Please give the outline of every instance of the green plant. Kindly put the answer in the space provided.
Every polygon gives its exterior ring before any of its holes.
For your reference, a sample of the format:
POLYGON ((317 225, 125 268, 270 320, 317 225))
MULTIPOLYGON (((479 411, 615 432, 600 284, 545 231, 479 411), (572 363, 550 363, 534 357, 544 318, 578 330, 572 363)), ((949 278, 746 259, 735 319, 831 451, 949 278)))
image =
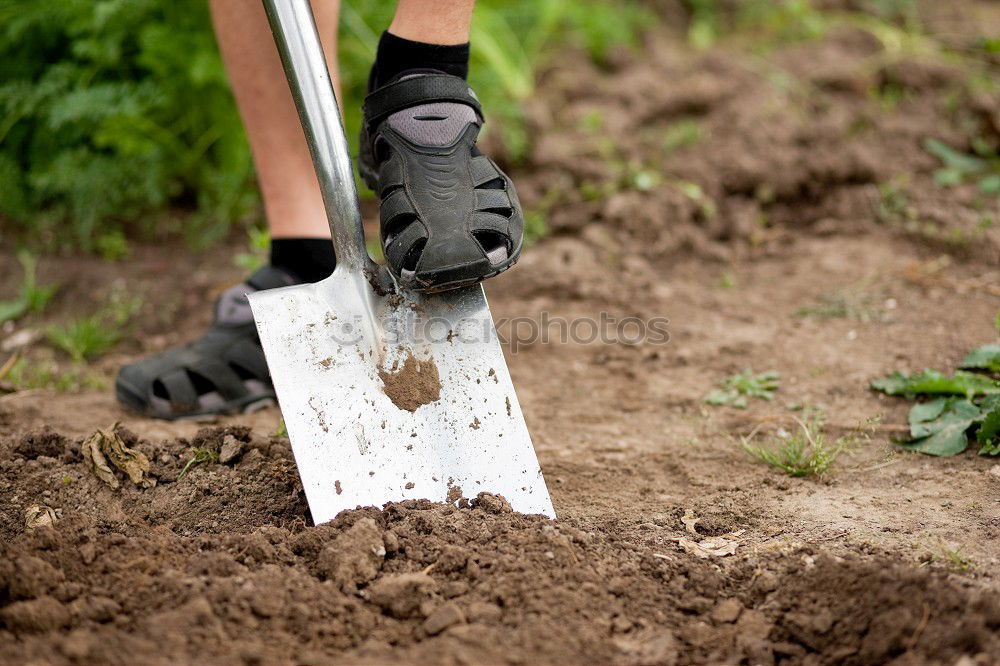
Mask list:
POLYGON ((248 272, 253 272, 268 262, 268 252, 270 245, 270 238, 268 230, 262 227, 251 226, 247 229, 248 251, 237 254, 234 258, 234 263, 248 272))
POLYGON ((944 186, 952 186, 971 181, 977 182, 980 190, 985 194, 1000 196, 1000 153, 984 140, 978 139, 972 142, 974 154, 962 153, 942 142, 933 138, 925 140, 924 149, 943 162, 943 167, 934 172, 935 182, 944 186))
POLYGON ((62 368, 51 360, 28 358, 19 358, 14 363, 4 378, 19 390, 42 389, 49 389, 61 392, 77 392, 84 389, 103 389, 107 387, 103 378, 84 367, 62 368))
POLYGON ((1000 393, 1000 383, 980 374, 958 370, 951 377, 935 370, 927 369, 920 373, 908 375, 898 371, 888 376, 871 381, 871 387, 890 395, 899 395, 912 398, 918 395, 960 395, 969 398, 983 395, 1000 393))
MULTIPOLYGON (((980 446, 979 455, 1000 455, 1000 382, 985 374, 958 369, 951 377, 934 370, 926 370, 910 376, 899 372, 871 381, 871 388, 890 394, 915 399, 919 396, 930 396, 930 400, 912 405, 909 414, 909 438, 898 442, 905 449, 936 456, 951 456, 962 452, 968 447, 969 437, 973 436, 980 446)), ((1000 357, 1000 345, 990 344, 975 349, 960 363, 961 367, 996 373, 1000 357)))
POLYGON ((199 464, 213 463, 217 463, 219 459, 219 451, 207 448, 195 447, 191 449, 192 457, 186 464, 178 476, 177 480, 180 481, 192 466, 199 464))
POLYGON ((99 234, 95 240, 95 249, 105 261, 117 261, 126 258, 130 252, 127 240, 120 229, 110 229, 99 234))
POLYGON ((793 477, 821 476, 827 473, 842 452, 856 445, 863 433, 862 427, 847 435, 838 438, 832 442, 828 442, 822 430, 822 418, 816 417, 807 422, 799 419, 795 419, 798 429, 790 433, 780 432, 761 445, 752 444, 756 431, 745 437, 741 438, 740 445, 744 451, 758 460, 778 469, 793 477))
POLYGON ((51 326, 47 331, 47 338, 52 345, 66 352, 74 361, 82 362, 93 356, 106 352, 114 346, 121 338, 120 331, 110 328, 102 317, 94 314, 77 318, 65 324, 51 326))
POLYGON ((811 317, 823 320, 838 318, 844 318, 864 322, 874 322, 883 323, 891 321, 891 317, 883 308, 881 303, 885 299, 881 289, 873 285, 874 279, 866 279, 849 287, 837 290, 822 296, 816 304, 800 307, 794 314, 799 317, 811 317))
POLYGON ((942 563, 950 569, 962 572, 970 571, 975 568, 975 562, 970 558, 962 553, 962 546, 953 547, 941 541, 938 548, 938 553, 932 555, 932 559, 942 563))
POLYGON ((699 143, 702 139, 704 134, 702 126, 698 121, 691 119, 682 119, 668 126, 663 135, 661 146, 665 153, 670 153, 689 146, 699 143))
POLYGON ((779 388, 780 380, 779 374, 775 371, 769 371, 758 374, 753 374, 751 369, 747 368, 741 373, 727 377, 721 382, 721 388, 710 392, 705 398, 705 402, 712 405, 727 405, 739 408, 745 408, 748 403, 748 398, 760 398, 769 401, 773 399, 775 391, 779 388))
POLYGON ((250 155, 211 31, 207 3, 197 0, 64 0, 54 5, 23 0, 0 0, 0 182, 0 212, 28 231, 61 228, 55 236, 63 243, 116 256, 122 249, 114 234, 129 227, 142 231, 145 214, 179 200, 196 204, 198 215, 186 223, 192 240, 203 243, 219 236, 232 220, 247 215, 256 201, 250 155))
POLYGON ((107 305, 96 313, 78 317, 68 322, 50 326, 46 332, 47 339, 52 345, 68 354, 75 362, 82 362, 108 351, 120 341, 124 333, 123 328, 142 304, 138 298, 127 298, 117 291, 112 293, 107 305))
POLYGON ((706 49, 714 43, 722 31, 723 18, 719 3, 715 0, 684 0, 684 3, 689 11, 690 17, 687 34, 688 42, 697 49, 706 49))
POLYGON ((970 369, 985 370, 996 373, 1000 373, 1000 344, 988 344, 979 347, 970 352, 960 363, 958 367, 964 369, 970 369))
POLYGON ((58 290, 58 284, 39 285, 36 278, 37 258, 27 251, 20 251, 17 255, 23 269, 23 275, 18 297, 9 301, 0 301, 0 324, 17 319, 26 314, 41 312, 54 296, 58 290))

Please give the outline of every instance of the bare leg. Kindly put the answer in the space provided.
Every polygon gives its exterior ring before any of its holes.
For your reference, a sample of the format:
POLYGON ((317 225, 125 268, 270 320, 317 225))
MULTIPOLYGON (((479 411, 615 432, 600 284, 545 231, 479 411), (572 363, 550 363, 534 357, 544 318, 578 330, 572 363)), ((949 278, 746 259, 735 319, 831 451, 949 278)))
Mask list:
MULTIPOLYGON (((321 196, 312 163, 265 14, 261 2, 242 0, 211 0, 212 15, 218 42, 253 153, 271 238, 325 238, 330 233, 321 196)), ((336 86, 338 79, 336 47, 339 0, 313 0, 313 10, 330 71, 336 86)))
POLYGON ((392 34, 405 39, 432 44, 449 45, 461 44, 469 41, 469 32, 474 4, 474 0, 399 0, 393 20, 388 30, 392 34))

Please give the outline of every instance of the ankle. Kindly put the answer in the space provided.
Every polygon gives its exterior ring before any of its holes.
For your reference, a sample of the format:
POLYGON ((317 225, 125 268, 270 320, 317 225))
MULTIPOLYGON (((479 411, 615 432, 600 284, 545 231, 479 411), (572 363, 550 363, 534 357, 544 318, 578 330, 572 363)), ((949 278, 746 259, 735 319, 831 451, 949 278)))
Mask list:
POLYGON ((369 91, 379 88, 393 79, 410 70, 436 70, 465 79, 468 73, 469 55, 469 43, 445 45, 425 43, 399 37, 387 31, 383 33, 379 43, 375 62, 372 67, 369 79, 369 91))
POLYGON ((277 238, 271 240, 270 257, 271 265, 290 273, 304 282, 316 282, 329 276, 334 270, 336 265, 335 256, 331 240, 327 238, 277 238))

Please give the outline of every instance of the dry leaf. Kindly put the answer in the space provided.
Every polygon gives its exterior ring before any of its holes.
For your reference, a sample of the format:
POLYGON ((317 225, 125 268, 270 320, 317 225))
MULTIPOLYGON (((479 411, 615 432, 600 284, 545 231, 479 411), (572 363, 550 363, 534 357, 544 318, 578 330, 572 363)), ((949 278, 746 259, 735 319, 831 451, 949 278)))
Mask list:
POLYGON ((699 519, 694 516, 690 509, 685 509, 684 515, 681 517, 681 521, 684 525, 687 531, 692 534, 698 535, 695 526, 699 520, 699 519))
POLYGON ((141 487, 150 487, 156 483, 147 477, 150 467, 149 459, 141 452, 127 447, 117 432, 118 422, 110 430, 110 434, 98 430, 85 441, 81 450, 87 467, 100 479, 113 489, 120 488, 120 483, 110 465, 125 473, 134 484, 141 487))
POLYGON ((37 504, 33 504, 25 509, 24 516, 26 529, 31 530, 40 527, 54 524, 58 519, 54 510, 46 505, 37 504))
POLYGON ((679 537, 675 539, 682 549, 701 558, 717 557, 721 557, 735 554, 738 542, 720 536, 706 539, 699 542, 696 542, 686 537, 679 537))

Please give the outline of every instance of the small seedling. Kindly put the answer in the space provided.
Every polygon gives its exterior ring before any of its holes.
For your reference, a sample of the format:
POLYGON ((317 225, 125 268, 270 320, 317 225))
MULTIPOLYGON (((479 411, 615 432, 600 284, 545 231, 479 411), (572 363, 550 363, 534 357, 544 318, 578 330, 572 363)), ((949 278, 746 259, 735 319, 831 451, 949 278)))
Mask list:
POLYGON ((932 555, 932 559, 942 563, 947 567, 955 571, 967 572, 975 568, 975 564, 973 560, 962 553, 963 546, 953 547, 941 541, 939 545, 939 553, 932 555))
POLYGON ((82 362, 106 352, 115 346, 123 336, 123 327, 139 309, 142 300, 135 298, 127 298, 119 290, 112 294, 107 305, 98 313, 79 317, 64 324, 51 326, 47 331, 47 339, 53 346, 66 352, 75 362, 82 362))
POLYGON ((111 262, 117 261, 125 258, 129 255, 130 251, 127 240, 121 230, 115 229, 101 234, 96 239, 94 244, 95 248, 104 260, 111 262))
POLYGON ((881 307, 885 300, 885 294, 881 289, 872 287, 873 279, 866 279, 852 286, 837 290, 822 296, 816 304, 801 307, 794 314, 799 317, 810 317, 822 320, 843 318, 868 323, 885 323, 891 321, 891 316, 881 307))
POLYGON ((287 438, 289 437, 287 429, 285 422, 283 418, 280 418, 277 427, 273 433, 271 433, 271 437, 278 438, 287 438))
POLYGON ((47 332, 47 338, 52 345, 66 352, 75 362, 82 362, 92 357, 108 351, 121 339, 121 332, 112 326, 99 315, 90 315, 77 318, 65 324, 51 326, 47 332))
POLYGON ((943 186, 954 186, 970 181, 976 181, 981 192, 990 195, 1000 195, 1000 154, 984 140, 973 140, 974 154, 962 153, 936 139, 927 139, 924 144, 925 150, 939 159, 944 166, 934 173, 935 182, 943 186))
POLYGON ((36 278, 37 258, 26 251, 21 251, 17 255, 23 269, 23 276, 18 297, 9 301, 0 301, 0 323, 15 320, 28 313, 40 313, 54 296, 58 289, 57 284, 39 285, 36 278))
POLYGON ((60 392, 77 392, 86 388, 97 389, 106 389, 105 381, 98 375, 93 373, 86 367, 75 367, 67 369, 61 369, 55 362, 43 360, 24 358, 18 358, 12 365, 4 378, 18 390, 33 389, 48 389, 60 392))
POLYGON ((192 449, 192 458, 186 464, 180 473, 177 480, 180 481, 192 466, 199 464, 212 463, 217 463, 219 459, 219 452, 209 448, 196 447, 192 449))
POLYGON ((671 124, 664 133, 662 141, 662 148, 664 153, 670 153, 680 149, 686 147, 696 144, 702 140, 703 132, 701 125, 697 121, 689 119, 684 119, 671 124))
POLYGON ((774 397, 774 392, 779 388, 780 376, 776 371, 769 371, 754 375, 751 369, 747 368, 741 373, 725 378, 721 384, 722 388, 713 391, 705 397, 705 402, 712 405, 727 405, 738 408, 747 408, 748 398, 759 398, 771 401, 774 397))
POLYGON ((745 452, 764 463, 781 470, 792 477, 821 476, 827 473, 842 452, 855 446, 863 435, 863 428, 859 427, 851 433, 828 443, 822 429, 822 418, 816 417, 807 422, 796 418, 799 429, 791 433, 780 433, 774 436, 767 442, 759 446, 752 443, 756 430, 746 437, 741 438, 740 445, 745 452))
POLYGON ((235 264, 249 272, 253 272, 267 263, 267 254, 270 244, 270 237, 267 229, 255 227, 249 227, 247 231, 248 251, 239 253, 235 256, 233 260, 235 264))

